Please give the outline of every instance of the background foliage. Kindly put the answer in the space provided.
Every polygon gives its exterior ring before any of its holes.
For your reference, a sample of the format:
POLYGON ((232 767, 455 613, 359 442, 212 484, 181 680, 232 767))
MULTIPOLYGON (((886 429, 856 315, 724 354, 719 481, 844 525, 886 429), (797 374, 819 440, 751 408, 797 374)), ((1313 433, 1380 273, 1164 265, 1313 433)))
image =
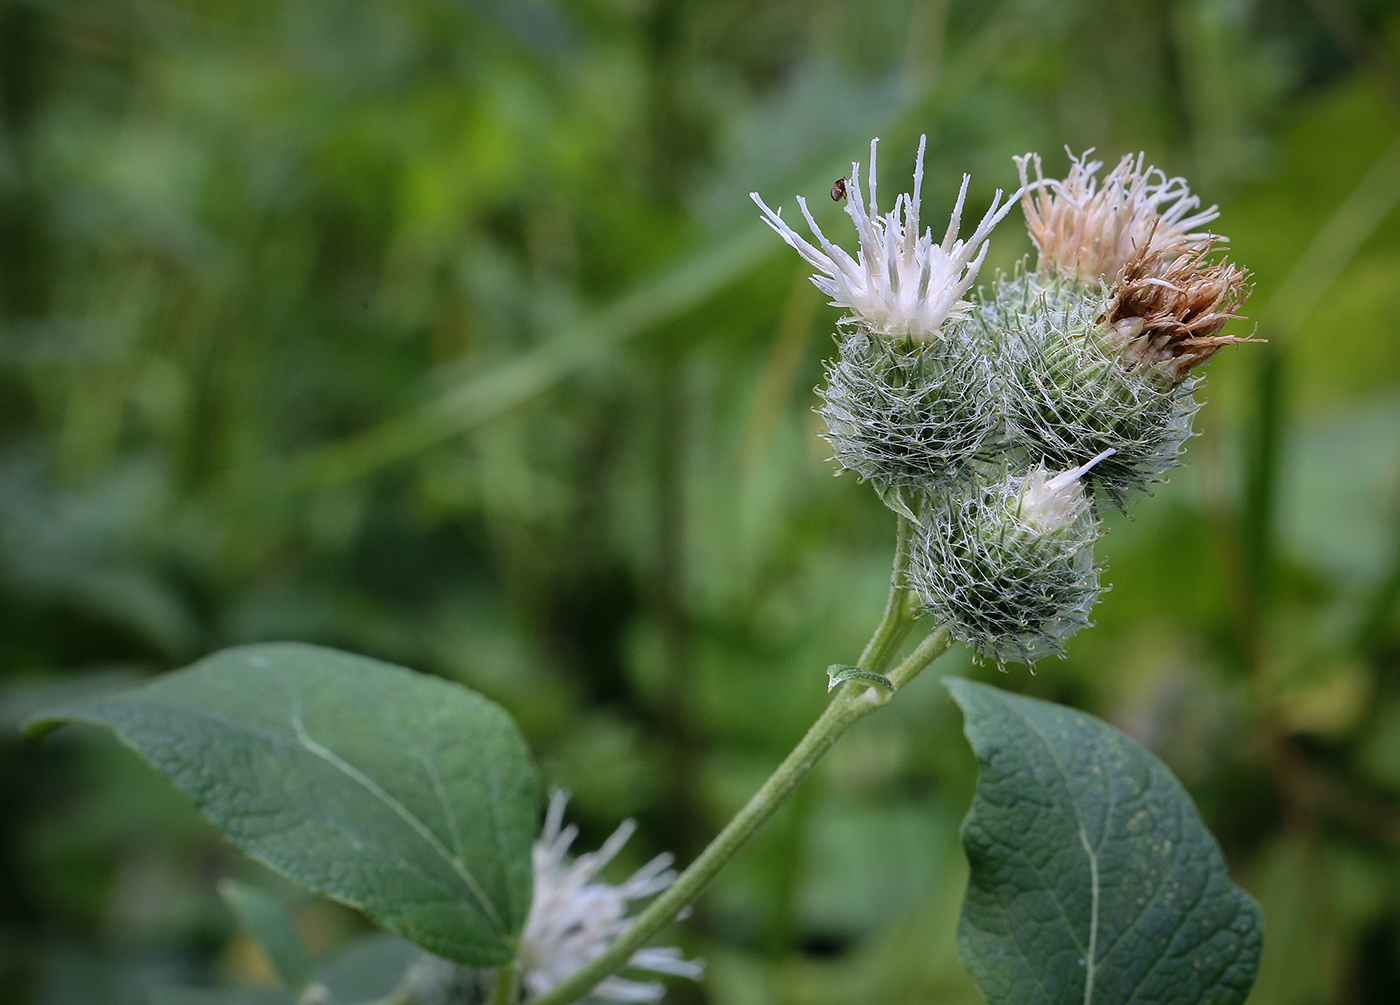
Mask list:
MULTIPOLYGON (((881 135, 886 193, 906 175, 920 131, 931 135, 926 206, 949 205, 965 169, 980 208, 1014 180, 1012 153, 1096 146, 1108 160, 1138 148, 1218 203, 1236 255, 1258 278, 1250 313, 1269 342, 1219 356, 1189 465, 1103 542, 1114 588, 1066 661, 1001 676, 955 652, 938 665, 1104 715, 1160 754, 1182 778, 1269 921, 1258 1005, 1392 1002, 1400 980, 1400 179, 1400 16, 1382 0, 1229 0, 802 3, 452 0, 0 0, 0 726, 0 1003, 141 1002, 159 982, 259 984, 267 970, 215 893, 225 874, 280 888, 221 842, 176 793, 105 736, 71 730, 40 751, 19 742, 12 725, 41 705, 183 664, 229 644, 287 638, 336 645, 464 681, 514 713, 593 847, 627 814, 643 824, 618 873, 667 847, 688 858, 745 798, 823 705, 826 664, 854 659, 883 602, 894 520, 864 485, 833 478, 811 409, 835 317, 746 199, 821 195, 881 135)), ((953 945, 965 869, 955 838, 975 766, 935 671, 853 734, 703 901, 681 936, 710 966, 704 988, 675 988, 678 1003, 977 1002, 953 945)), ((346 910, 302 899, 297 915, 315 947, 330 950, 363 924, 346 910)), ((1013 219, 999 232, 988 268, 1008 267, 1030 247, 1013 219)))

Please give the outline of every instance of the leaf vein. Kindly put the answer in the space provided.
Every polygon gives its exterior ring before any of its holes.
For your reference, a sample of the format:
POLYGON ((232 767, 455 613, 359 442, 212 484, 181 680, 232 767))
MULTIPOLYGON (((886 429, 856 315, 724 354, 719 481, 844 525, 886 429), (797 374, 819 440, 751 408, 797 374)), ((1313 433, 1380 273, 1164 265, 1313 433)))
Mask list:
MULTIPOLYGON (((1082 846, 1089 860, 1091 908, 1089 927, 1089 943, 1085 953, 1085 984, 1084 1005, 1091 1005, 1092 1001, 1097 960, 1095 954, 1097 937, 1100 890, 1097 855, 1090 841, 1075 791, 1072 777, 1053 746, 1036 723, 1022 715, 1022 720, 1042 742, 1063 779, 1074 814, 1082 846)), ((1080 945, 1076 936, 1075 943, 1080 945)))
POLYGON ((455 859, 432 831, 415 815, 371 778, 327 748, 318 743, 308 735, 299 715, 292 715, 292 724, 299 744, 311 753, 330 764, 362 787, 408 824, 453 870, 478 904, 481 910, 502 938, 506 936, 505 926, 480 885, 463 864, 455 859))

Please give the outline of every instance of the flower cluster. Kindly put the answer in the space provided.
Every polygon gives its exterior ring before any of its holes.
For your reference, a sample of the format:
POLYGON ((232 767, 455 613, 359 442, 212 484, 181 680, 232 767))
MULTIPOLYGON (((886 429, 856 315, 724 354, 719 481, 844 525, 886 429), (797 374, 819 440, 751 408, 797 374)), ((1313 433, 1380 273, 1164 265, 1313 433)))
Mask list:
POLYGON ((1003 204, 1000 190, 969 239, 958 237, 969 181, 965 176, 942 243, 918 223, 925 143, 920 140, 912 193, 898 196, 890 213, 881 216, 876 199, 876 144, 872 141, 867 204, 853 163, 851 180, 833 189, 856 226, 860 246, 854 257, 825 237, 804 200, 797 200, 817 244, 809 243, 754 194, 766 222, 816 270, 813 282, 847 313, 837 334, 839 354, 828 366, 819 409, 837 463, 873 484, 885 503, 913 523, 907 583, 924 607, 981 657, 1029 664, 1046 655, 1062 655, 1067 638, 1086 624, 1101 591, 1093 547, 1103 531, 1098 509, 1104 500, 1123 510, 1177 463, 1192 430, 1200 367, 1224 346, 1247 340, 1221 333, 1248 295, 1247 273, 1220 257, 1221 236, 1202 229, 1219 217, 1215 206, 1204 208, 1185 182, 1145 163, 1144 155, 1125 156, 1100 180, 1103 163, 1072 154, 1065 178, 1047 180, 1038 154, 1017 157, 1022 188, 1003 204), (1039 256, 1034 270, 1024 265, 973 292, 993 229, 1018 201, 1039 256))
MULTIPOLYGON (((576 826, 561 826, 568 794, 556 791, 551 798, 542 835, 532 849, 535 881, 531 908, 521 938, 519 959, 525 989, 533 996, 545 993, 601 954, 630 924, 630 902, 652 896, 667 888, 676 878, 670 853, 659 855, 618 886, 600 880, 597 875, 612 861, 637 828, 632 820, 625 821, 599 850, 570 860, 568 852, 577 836, 576 826)), ((634 969, 699 979, 703 972, 702 964, 682 959, 678 948, 642 948, 632 955, 629 965, 634 969)), ((657 1002, 665 991, 661 983, 609 976, 593 989, 592 999, 617 1002, 657 1002)))

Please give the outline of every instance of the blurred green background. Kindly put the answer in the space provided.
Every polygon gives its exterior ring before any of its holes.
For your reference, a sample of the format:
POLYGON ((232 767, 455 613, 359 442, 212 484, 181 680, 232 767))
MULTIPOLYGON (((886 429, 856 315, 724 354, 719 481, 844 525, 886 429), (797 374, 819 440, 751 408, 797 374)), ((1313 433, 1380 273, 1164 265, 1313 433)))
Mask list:
MULTIPOLYGON (((42 703, 165 670, 236 642, 289 638, 341 646, 464 682, 515 714, 593 848, 627 815, 643 825, 616 874, 666 848, 690 857, 747 796, 824 705, 825 665, 854 659, 883 605, 895 521, 851 476, 834 479, 811 407, 835 320, 792 253, 758 223, 749 190, 792 212, 799 191, 837 215, 824 193, 879 134, 887 201, 906 181, 920 132, 931 138, 925 201, 936 231, 966 170, 978 213, 1015 178, 1012 154, 1095 146, 1108 161, 1140 149, 1223 209, 1219 225, 1258 284, 1248 312, 1268 342, 1218 356, 1188 464, 1102 543, 1113 589, 1067 659, 999 675, 955 650, 888 709, 859 726, 700 904, 675 937, 710 964, 703 988, 674 987, 668 1001, 722 1005, 976 1003, 952 942, 964 871, 956 833, 975 770, 937 676, 954 671, 1089 709, 1156 750, 1184 780, 1269 923, 1256 1005, 1400 1001, 1400 65, 1400 11, 1385 0, 1021 0, 848 4, 716 0, 0 0, 0 1003, 143 1003, 156 984, 257 985, 267 970, 213 891, 220 876, 241 876, 292 897, 311 941, 328 952, 363 927, 353 914, 292 892, 227 848, 166 783, 97 731, 69 730, 37 749, 18 741, 14 724, 42 703)), ((1016 213, 998 231, 984 276, 1030 251, 1016 213)))

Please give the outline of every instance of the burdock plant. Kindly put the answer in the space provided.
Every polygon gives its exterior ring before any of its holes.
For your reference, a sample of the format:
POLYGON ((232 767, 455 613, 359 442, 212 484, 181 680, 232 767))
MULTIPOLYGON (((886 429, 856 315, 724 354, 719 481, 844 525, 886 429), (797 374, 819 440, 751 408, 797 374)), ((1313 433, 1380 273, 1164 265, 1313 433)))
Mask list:
MULTIPOLYGON (((1247 295, 1246 273, 1222 259, 1214 206, 1203 211, 1184 181, 1126 156, 1100 181, 1101 163, 1074 157, 1064 179, 1046 179, 1039 156, 1018 157, 1021 190, 1004 202, 1000 192, 967 239, 959 232, 970 180, 965 176, 941 242, 920 225, 924 143, 919 144, 912 189, 879 212, 874 142, 864 189, 858 164, 833 190, 857 229, 854 254, 828 239, 801 198, 810 241, 754 195, 769 226, 815 270, 813 281, 843 312, 819 407, 836 463, 872 484, 898 518, 891 586, 883 617, 857 661, 827 668, 831 703, 760 789, 682 872, 664 855, 618 885, 600 876, 631 831, 627 823, 598 852, 573 858, 559 794, 541 821, 541 783, 523 738, 504 710, 461 686, 334 650, 291 644, 234 648, 130 691, 59 706, 29 723, 35 735, 71 720, 105 725, 172 780, 240 849, 314 891, 351 905, 420 948, 382 1004, 658 1002, 661 976, 702 980, 702 966, 674 949, 652 946, 851 725, 886 705, 956 640, 1003 667, 1059 654, 1089 619, 1101 591, 1095 551, 1103 503, 1126 508, 1179 461, 1198 405, 1199 367, 1238 338, 1221 333, 1247 295), (974 290, 993 230, 1020 202, 1038 258, 974 290)), ((1160 761, 1114 728, 1074 710, 955 678, 947 680, 982 770, 962 834, 971 869, 957 939, 964 962, 991 1003, 1243 1003, 1255 977, 1262 938, 1258 906, 1230 880, 1219 850, 1183 789, 1160 761)), ((246 892, 233 896, 286 986, 286 1003, 330 1003, 334 995, 275 903, 246 892)))

